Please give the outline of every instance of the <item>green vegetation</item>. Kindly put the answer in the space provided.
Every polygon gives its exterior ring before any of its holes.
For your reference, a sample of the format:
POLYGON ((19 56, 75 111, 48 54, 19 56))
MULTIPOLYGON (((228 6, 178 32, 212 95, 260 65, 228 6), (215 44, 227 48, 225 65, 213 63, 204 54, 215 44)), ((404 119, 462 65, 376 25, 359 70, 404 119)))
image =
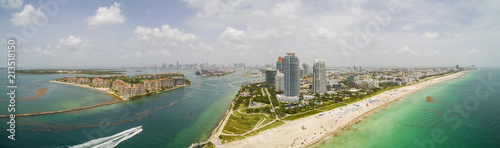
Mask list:
POLYGON ((215 145, 211 142, 209 142, 202 147, 204 148, 215 148, 215 145))
POLYGON ((261 132, 266 130, 274 128, 282 125, 286 123, 283 121, 276 121, 272 123, 268 125, 267 125, 249 133, 245 134, 242 136, 236 136, 224 135, 220 135, 219 138, 221 139, 222 143, 228 143, 234 141, 243 139, 251 136, 256 135, 261 132))
POLYGON ((286 123, 285 122, 280 120, 278 121, 276 121, 268 125, 256 130, 246 134, 244 135, 247 137, 251 136, 256 135, 260 132, 265 131, 265 130, 274 128, 282 125, 286 123))
POLYGON ((93 75, 116 75, 125 74, 123 73, 127 71, 122 70, 104 69, 32 69, 28 70, 16 70, 16 73, 25 74, 74 74, 93 75))
POLYGON ((245 136, 233 136, 223 135, 219 135, 219 139, 221 140, 221 143, 228 143, 234 141, 240 140, 245 138, 245 136))
MULTIPOLYGON (((274 121, 274 122, 245 134, 236 136, 222 135, 219 136, 223 143, 227 143, 233 141, 240 140, 250 136, 256 135, 260 132, 283 125, 287 121, 291 121, 317 114, 326 111, 351 104, 364 99, 380 94, 389 90, 397 89, 409 85, 404 85, 400 86, 388 83, 380 83, 381 88, 363 89, 356 92, 351 92, 346 89, 339 91, 335 94, 316 95, 312 100, 303 100, 299 103, 291 103, 283 104, 276 99, 276 93, 283 93, 281 92, 275 92, 274 86, 263 83, 257 83, 248 85, 242 86, 239 91, 234 102, 235 106, 230 107, 234 110, 223 130, 224 133, 229 134, 241 134, 250 131, 257 126, 261 126, 269 122, 274 121), (257 108, 249 108, 250 102, 258 102, 266 104, 273 104, 273 106, 265 106, 257 108), (269 89, 270 96, 267 96, 267 92, 263 97, 261 89, 269 89), (277 114, 280 120, 274 120, 277 114), (269 114, 269 117, 264 116, 269 114), (274 106, 274 113, 272 110, 274 106)), ((421 83, 427 81, 431 78, 435 78, 453 74, 451 73, 443 73, 443 74, 424 77, 417 83, 421 83)))
POLYGON ((237 111, 233 111, 233 113, 229 118, 223 130, 224 133, 231 134, 242 134, 251 130, 255 127, 260 123, 261 124, 266 121, 267 121, 269 117, 264 114, 258 113, 252 114, 248 114, 240 113, 241 110, 235 110, 237 111))

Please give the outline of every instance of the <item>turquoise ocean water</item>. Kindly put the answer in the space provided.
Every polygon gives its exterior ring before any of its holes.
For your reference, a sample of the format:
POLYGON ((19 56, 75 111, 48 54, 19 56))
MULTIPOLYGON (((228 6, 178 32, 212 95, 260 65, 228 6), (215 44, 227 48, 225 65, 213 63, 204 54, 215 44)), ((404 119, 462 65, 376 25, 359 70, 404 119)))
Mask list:
MULTIPOLYGON (((133 137, 119 144, 118 147, 186 147, 200 139, 205 139, 216 125, 228 107, 242 81, 262 78, 249 78, 240 76, 246 69, 226 76, 215 78, 204 78, 195 76, 192 70, 181 71, 192 81, 192 85, 187 87, 127 102, 80 111, 50 115, 16 118, 16 141, 7 140, 8 131, 0 132, 0 147, 64 147, 81 143, 104 136, 109 136, 139 125, 143 126, 144 131, 133 137)), ((459 78, 434 85, 408 96, 390 105, 360 122, 338 136, 330 138, 316 147, 421 147, 429 147, 496 147, 500 138, 500 118, 497 114, 500 110, 500 85, 494 85, 500 83, 500 69, 484 68, 477 71, 470 72, 459 78), (437 103, 432 103, 424 101, 427 96, 432 96, 437 103), (492 79, 487 78, 491 73, 492 79), (490 88, 485 87, 489 82, 490 88), (479 94, 475 94, 477 87, 479 94), (484 83, 479 79, 485 79, 484 83)), ((89 89, 47 82, 53 79, 68 75, 18 75, 18 84, 21 88, 17 90, 18 98, 26 98, 33 95, 36 90, 42 88, 50 89, 46 95, 35 100, 17 101, 16 113, 25 113, 66 109, 84 106, 112 100, 108 95, 89 89)), ((0 109, 0 114, 7 114, 8 101, 0 101, 0 105, 6 109, 0 109)), ((7 129, 7 119, 3 118, 0 125, 1 129, 7 129)), ((5 83, 1 83, 0 91, 7 92, 5 83)), ((132 68, 128 74, 136 74, 132 68)), ((0 81, 5 82, 7 78, 1 77, 0 81)), ((151 73, 160 71, 147 71, 143 73, 151 73)))
MULTIPOLYGON (((79 111, 49 115, 16 118, 16 141, 7 140, 8 132, 4 130, 0 133, 0 147, 65 147, 80 144, 96 138, 112 135, 139 125, 143 125, 143 131, 137 135, 119 144, 118 147, 187 147, 192 143, 206 138, 222 117, 238 90, 243 80, 261 79, 263 78, 248 78, 240 75, 244 70, 221 77, 205 78, 194 75, 194 70, 180 70, 192 81, 192 85, 171 91, 121 103, 79 111)), ((67 109, 102 103, 113 99, 104 93, 84 88, 48 82, 56 78, 69 75, 23 75, 19 74, 17 78, 19 89, 16 90, 18 100, 32 96, 37 89, 44 88, 50 89, 46 95, 34 100, 16 101, 16 113, 24 113, 67 109)), ((4 115, 8 114, 7 109, 8 101, 0 101, 0 114, 4 115)), ((1 77, 2 85, 0 91, 7 93, 6 85, 6 77, 1 77)), ((7 118, 1 118, 0 125, 1 129, 7 129, 7 118)), ((153 73, 162 71, 149 70, 141 73, 153 73)), ((133 69, 129 69, 128 74, 138 74, 133 69)), ((5 100, 9 97, 5 94, 0 100, 5 100)), ((7 73, 4 69, 0 73, 7 73)))
POLYGON ((465 74, 459 78, 433 85, 422 90, 405 97, 398 101, 373 114, 339 135, 334 137, 330 137, 321 144, 315 147, 336 147, 341 148, 364 147, 378 147, 382 148, 393 147, 448 147, 452 148, 461 147, 500 147, 500 102, 500 68, 483 68, 480 70, 472 71, 465 74), (438 103, 428 102, 425 101, 427 96, 431 96, 438 103))

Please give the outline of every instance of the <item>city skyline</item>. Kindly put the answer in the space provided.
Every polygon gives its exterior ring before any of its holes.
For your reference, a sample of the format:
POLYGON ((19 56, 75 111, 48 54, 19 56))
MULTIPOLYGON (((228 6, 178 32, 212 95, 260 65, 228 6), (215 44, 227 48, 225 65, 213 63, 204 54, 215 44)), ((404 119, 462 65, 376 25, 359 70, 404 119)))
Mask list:
MULTIPOLYGON (((420 2, 400 1, 396 2, 376 1, 342 1, 332 2, 288 1, 239 1, 235 2, 186 0, 165 2, 161 1, 97 1, 93 2, 75 1, 60 3, 53 1, 58 7, 46 7, 40 2, 15 0, 0 2, 0 17, 6 20, 0 23, 3 27, 0 38, 1 45, 5 45, 8 38, 15 37, 18 41, 19 67, 58 67, 149 66, 165 62, 200 63, 208 62, 217 64, 245 62, 249 65, 263 65, 268 62, 274 63, 277 55, 289 52, 298 53, 304 63, 312 64, 315 59, 324 59, 338 66, 366 65, 371 66, 450 66, 457 65, 495 66, 499 61, 497 35, 500 31, 498 19, 499 10, 494 7, 498 5, 499 1, 443 2, 420 2)), ((4 59, 6 53, 2 53, 4 59)))

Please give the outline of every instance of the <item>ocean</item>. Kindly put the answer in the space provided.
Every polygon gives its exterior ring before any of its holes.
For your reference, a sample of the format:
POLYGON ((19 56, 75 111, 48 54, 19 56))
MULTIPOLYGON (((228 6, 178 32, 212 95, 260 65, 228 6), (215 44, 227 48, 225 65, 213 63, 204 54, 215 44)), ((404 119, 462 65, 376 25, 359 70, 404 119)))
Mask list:
MULTIPOLYGON (((194 70, 179 70, 193 83, 189 86, 166 92, 125 102, 79 111, 57 114, 16 118, 16 141, 7 138, 8 118, 0 118, 2 131, 0 135, 0 147, 66 147, 83 143, 95 139, 112 135, 131 128, 142 125, 143 131, 135 136, 121 143, 116 147, 187 147, 193 143, 207 138, 224 114, 239 89, 243 80, 254 80, 263 78, 247 78, 240 75, 247 70, 240 70, 235 73, 220 77, 203 78, 194 74, 194 70)), ((91 105, 112 100, 112 98, 104 93, 86 88, 48 82, 56 78, 76 75, 26 75, 18 74, 16 79, 18 88, 16 91, 18 99, 32 98, 25 100, 17 100, 16 105, 16 114, 67 109, 91 105), (37 89, 48 88, 45 95, 33 98, 37 89)), ((133 75, 143 73, 149 73, 178 70, 144 70, 144 72, 137 72, 133 69, 127 69, 127 74, 133 75)), ((7 115, 8 101, 0 101, 0 114, 7 115)), ((4 86, 8 79, 3 76, 0 80, 4 86)), ((0 91, 7 93, 7 87, 1 86, 0 91)), ((9 96, 5 95, 0 100, 7 100, 9 96)), ((0 70, 1 73, 7 73, 7 70, 0 70)))
POLYGON ((471 71, 456 79, 443 82, 430 86, 412 94, 404 97, 369 116, 340 134, 326 139, 323 143, 319 144, 314 147, 325 148, 329 147, 342 148, 365 147, 385 148, 390 147, 492 147, 499 147, 500 133, 500 116, 496 115, 500 112, 500 68, 482 68, 479 70, 471 71), (425 102, 427 96, 431 97, 437 102, 425 102))
MULTIPOLYGON (((222 117, 236 94, 243 80, 263 79, 244 77, 240 75, 244 70, 221 77, 204 78, 199 76, 194 76, 194 70, 181 70, 192 82, 191 86, 126 102, 79 111, 48 115, 16 118, 16 141, 7 140, 8 131, 0 132, 0 147, 66 147, 83 143, 95 139, 112 135, 139 125, 143 126, 144 131, 121 143, 116 147, 188 147, 191 143, 206 139, 222 117)), ((459 78, 433 85, 403 98, 368 117, 337 136, 329 138, 315 147, 475 147, 497 147, 497 142, 500 137, 500 118, 496 115, 500 110, 500 68, 484 68, 466 73, 459 78), (427 96, 431 97, 437 102, 425 102, 427 96)), ((104 93, 85 88, 48 82, 56 78, 73 75, 18 75, 17 80, 20 88, 16 90, 18 99, 32 98, 31 100, 16 101, 16 113, 24 113, 68 109, 105 102, 113 99, 104 93), (47 88, 46 95, 33 98, 37 90, 42 88, 47 88)), ((0 106, 6 109, 0 109, 0 114, 7 114, 8 101, 0 101, 0 106)), ((7 118, 2 118, 0 126, 3 130, 8 128, 7 118)), ((128 74, 137 74, 134 69, 128 69, 128 74)), ((6 86, 1 86, 0 91, 7 92, 6 86)), ((6 77, 1 77, 0 81, 7 82, 6 77)), ((160 71, 145 71, 141 73, 162 72, 160 71)), ((0 100, 8 99, 5 94, 0 100)), ((6 73, 5 69, 0 71, 6 73)))

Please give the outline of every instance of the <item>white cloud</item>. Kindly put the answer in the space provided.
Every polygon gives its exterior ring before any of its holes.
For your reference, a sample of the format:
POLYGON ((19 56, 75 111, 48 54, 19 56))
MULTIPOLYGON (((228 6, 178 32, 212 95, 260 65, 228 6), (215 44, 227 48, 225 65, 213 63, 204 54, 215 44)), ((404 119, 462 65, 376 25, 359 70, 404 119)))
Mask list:
POLYGON ((188 55, 199 54, 203 53, 204 54, 214 51, 212 47, 204 42, 200 42, 196 35, 191 33, 187 33, 182 31, 177 28, 171 28, 169 24, 165 24, 158 28, 150 28, 142 26, 137 26, 133 33, 135 37, 129 39, 124 45, 126 50, 133 50, 133 52, 126 52, 119 57, 124 58, 138 58, 164 56, 172 58, 176 58, 186 54, 188 55), (174 54, 176 56, 169 57, 174 54))
POLYGON ((421 55, 421 53, 413 50, 408 47, 407 48, 406 46, 402 48, 397 51, 397 53, 401 55, 412 56, 416 56, 421 55))
POLYGON ((197 40, 197 37, 193 34, 189 33, 185 33, 181 31, 176 28, 171 28, 167 23, 160 28, 149 28, 141 26, 137 26, 135 31, 133 32, 140 40, 161 39, 170 40, 174 41, 178 41, 182 42, 189 41, 197 40))
POLYGON ((448 32, 443 33, 448 36, 455 37, 461 37, 462 35, 463 34, 457 33, 453 33, 455 34, 448 32))
POLYGON ((79 37, 71 36, 70 36, 66 39, 59 39, 59 44, 55 46, 57 47, 55 48, 67 49, 72 50, 79 49, 91 46, 92 44, 90 40, 84 40, 79 37))
POLYGON ((420 37, 424 39, 434 39, 438 37, 440 35, 438 34, 440 33, 436 32, 425 31, 420 37))
POLYGON ((219 41, 225 44, 229 44, 231 43, 236 44, 240 44, 244 43, 246 38, 246 34, 245 31, 241 30, 238 30, 231 27, 227 27, 225 31, 218 37, 219 41))
POLYGON ((312 37, 318 40, 323 41, 327 41, 332 39, 336 37, 337 35, 338 34, 334 33, 327 29, 323 27, 319 27, 321 28, 318 28, 317 32, 310 32, 311 37, 312 37))
POLYGON ((479 52, 479 50, 474 49, 470 49, 472 50, 469 50, 469 54, 472 55, 473 55, 479 52))
POLYGON ((114 4, 108 7, 107 6, 103 7, 99 7, 97 11, 96 9, 96 14, 87 18, 86 21, 88 22, 87 25, 91 28, 95 28, 100 26, 111 25, 120 24, 124 23, 126 18, 125 17, 121 12, 120 7, 119 9, 120 3, 115 2, 114 4))
MULTIPOLYGON (((54 50, 48 49, 43 49, 39 47, 34 47, 33 50, 36 53, 38 53, 37 57, 38 56, 55 56, 57 55, 56 52, 52 51, 54 50)), ((49 48, 52 46, 48 45, 47 44, 47 48, 49 48)), ((29 51, 28 51, 28 52, 32 53, 29 51)))
POLYGON ((31 24, 35 25, 43 19, 46 19, 47 17, 43 11, 42 12, 41 8, 36 9, 31 5, 27 4, 29 5, 25 5, 24 9, 21 12, 13 14, 11 19, 10 22, 13 26, 22 26, 31 24))
POLYGON ((411 25, 408 24, 402 27, 402 29, 406 31, 411 31, 413 29, 411 25))
POLYGON ((248 29, 247 27, 247 31, 249 35, 252 39, 261 40, 269 39, 274 38, 279 38, 281 36, 278 30, 274 29, 270 28, 272 29, 258 30, 254 29, 249 27, 248 29))
POLYGON ((23 0, 0 0, 0 7, 6 9, 11 9, 20 8, 22 6, 23 2, 23 0))

